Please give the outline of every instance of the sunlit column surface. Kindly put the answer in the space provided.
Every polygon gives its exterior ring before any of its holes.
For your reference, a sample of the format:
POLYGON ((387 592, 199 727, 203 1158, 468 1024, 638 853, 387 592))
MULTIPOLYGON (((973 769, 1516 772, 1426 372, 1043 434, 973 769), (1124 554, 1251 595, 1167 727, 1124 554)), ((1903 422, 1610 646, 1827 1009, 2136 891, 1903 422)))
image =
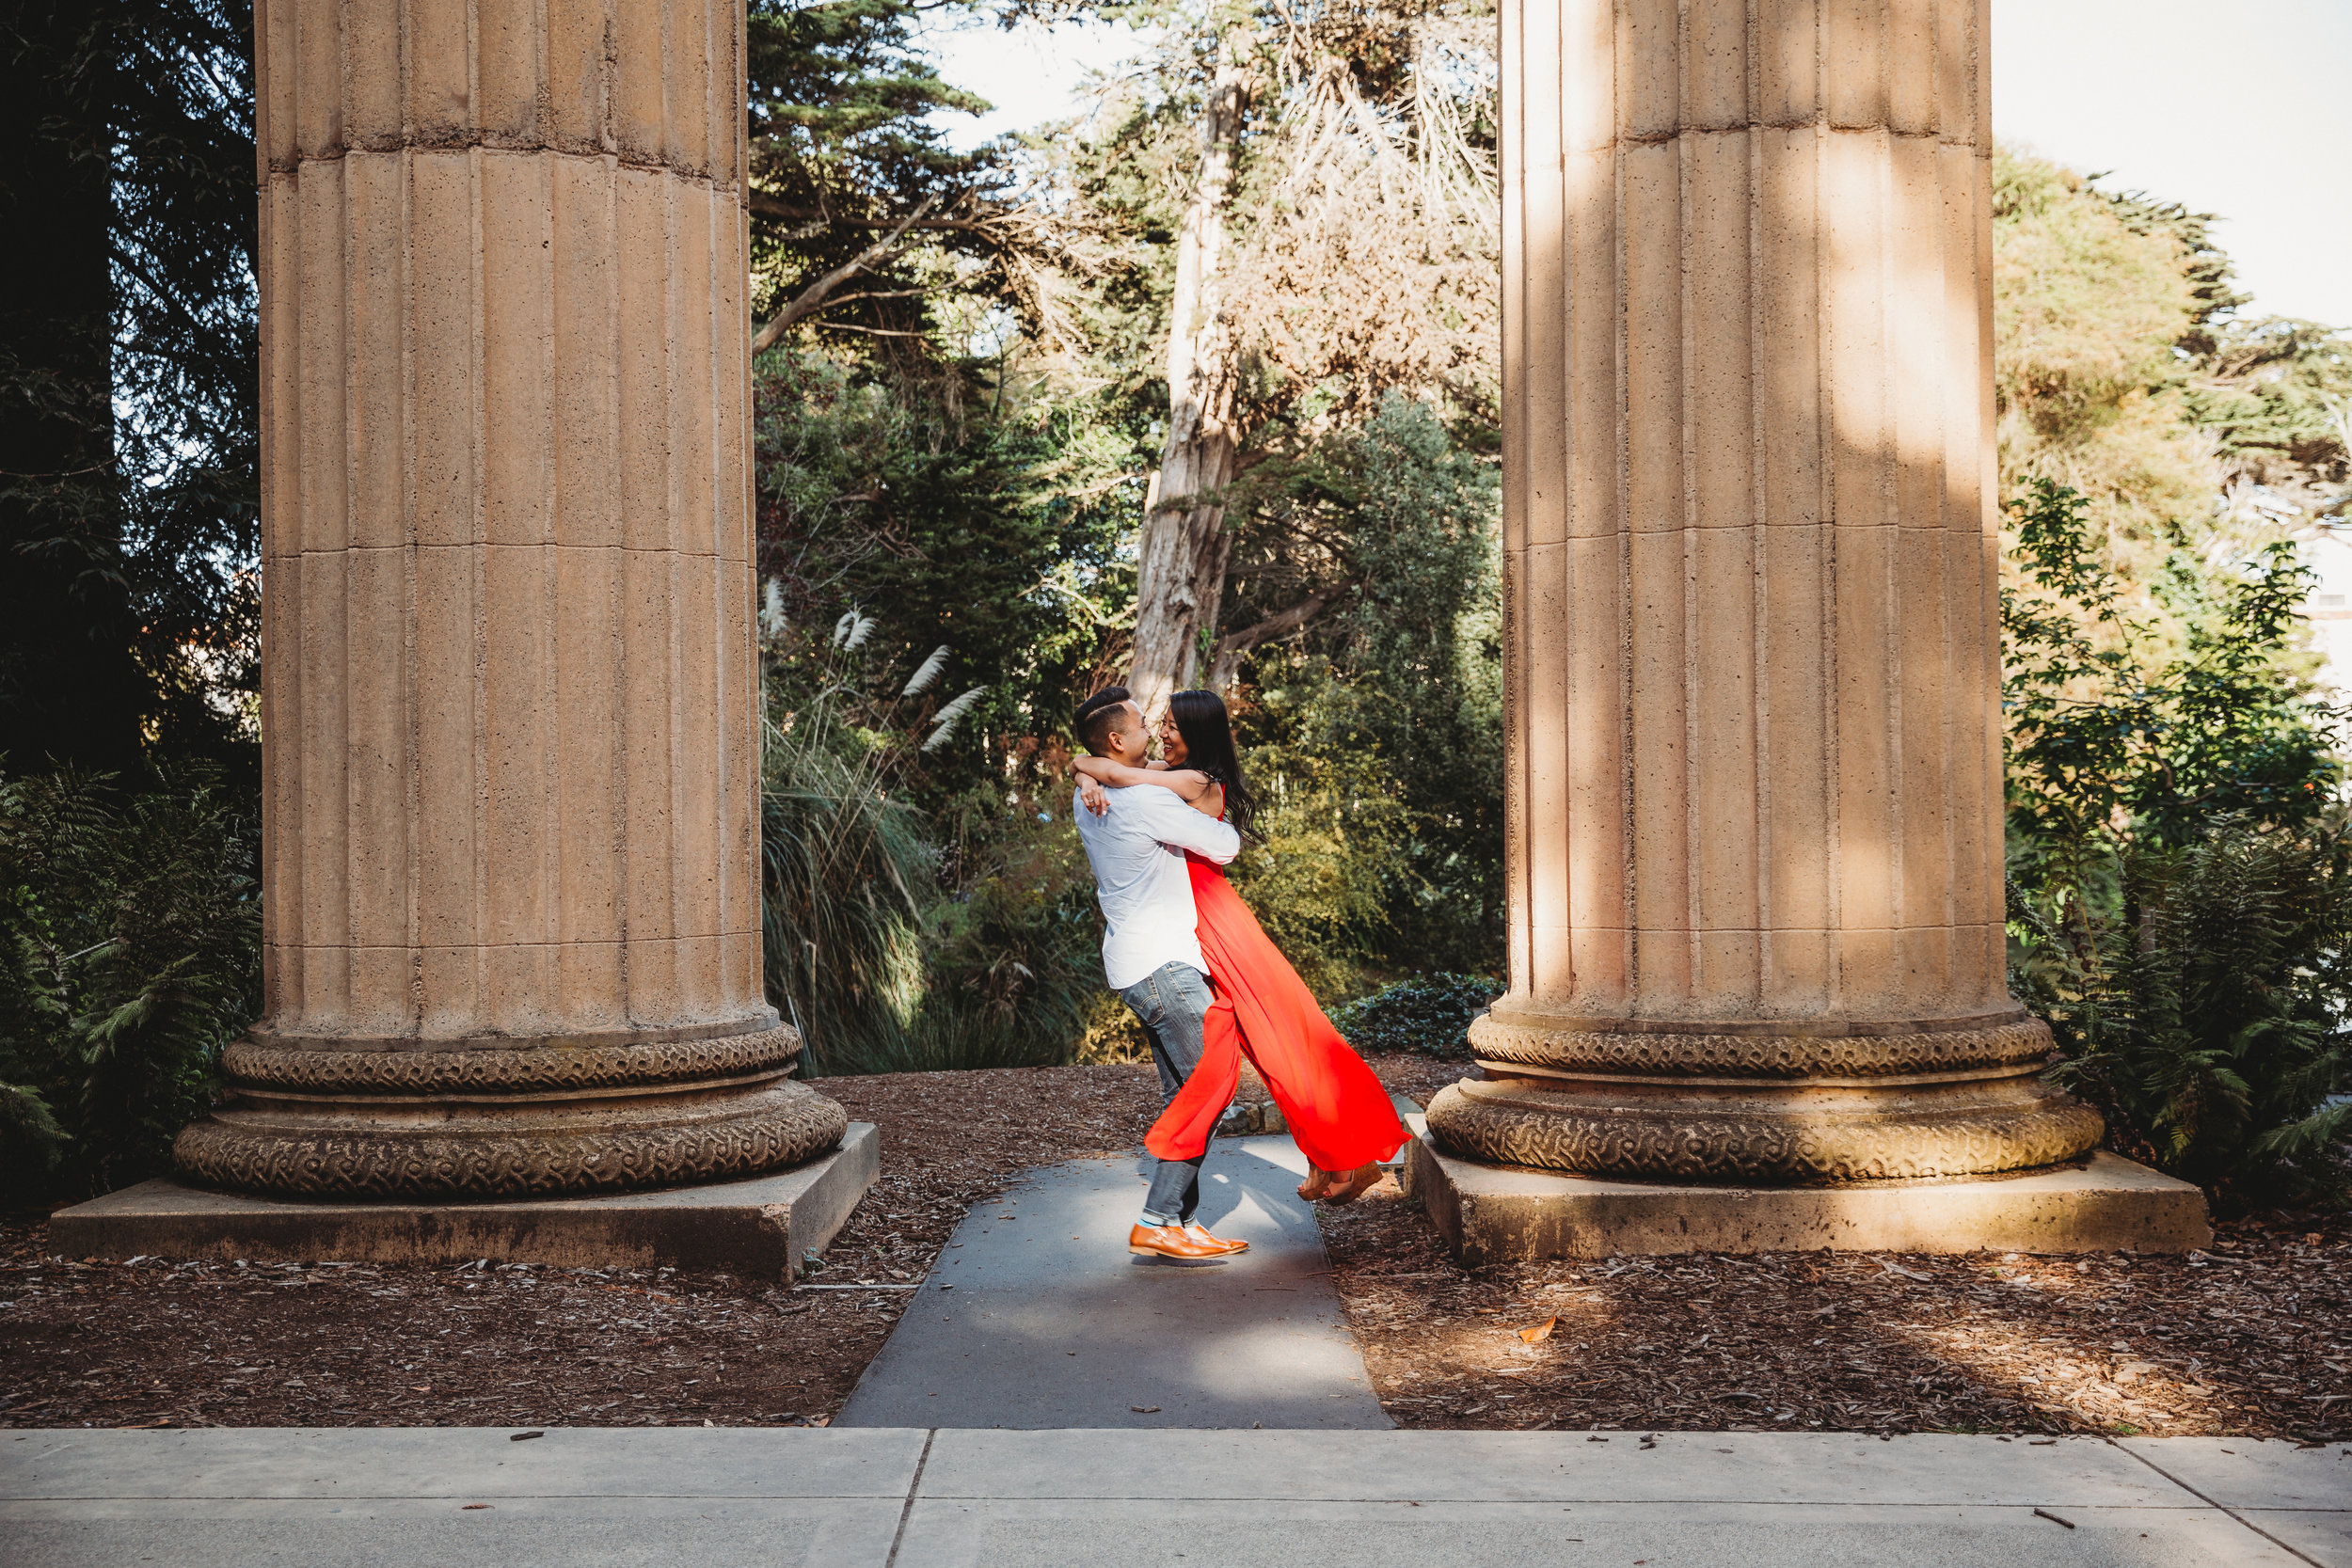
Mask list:
POLYGON ((1504 0, 1503 18, 1504 356, 1510 990, 1472 1036, 1495 1080, 1441 1094, 1428 1119, 1442 1145, 1470 1158, 1595 1172, 1786 1181, 1935 1177, 2051 1164, 2096 1145, 2097 1116, 2038 1085, 2050 1037, 2005 990, 1991 342, 1991 144, 1981 0, 1504 0))
POLYGON ((465 1195, 611 1188, 754 1173, 832 1148, 845 1125, 839 1107, 784 1079, 800 1043, 763 999, 759 927, 756 705, 749 493, 742 3, 733 0, 263 0, 256 17, 262 326, 266 1002, 262 1022, 227 1055, 234 1105, 183 1134, 177 1152, 191 1175, 230 1185, 310 1193, 465 1195))

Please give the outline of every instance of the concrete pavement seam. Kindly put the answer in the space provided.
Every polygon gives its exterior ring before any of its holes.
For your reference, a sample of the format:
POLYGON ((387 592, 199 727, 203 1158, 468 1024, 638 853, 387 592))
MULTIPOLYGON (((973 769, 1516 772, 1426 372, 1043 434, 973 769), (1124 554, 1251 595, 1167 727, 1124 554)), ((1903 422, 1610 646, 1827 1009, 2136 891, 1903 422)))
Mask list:
MULTIPOLYGON (((2032 1507, 2029 1502, 1994 1499, 1946 1498, 1914 1501, 1868 1501, 1858 1499, 1676 1497, 1651 1497, 1564 1495, 1539 1497, 1490 1497, 1321 1496, 1202 1495, 1171 1496, 1160 1495, 1113 1496, 1099 1494, 1054 1495, 944 1495, 937 1500, 979 1503, 1067 1503, 1213 1504, 1418 1506, 1438 1503, 1451 1506, 1546 1507, 1560 1505, 1653 1507, 1661 1506, 1787 1507, 1792 1508, 1851 1507, 1939 1509, 1963 1507, 2005 1509, 2032 1507)), ((2059 1501, 2049 1505, 2087 1512, 2127 1510, 2196 1512, 2189 1505, 2139 1502, 2087 1503, 2059 1501)), ((2338 1513, 2330 1510, 2274 1510, 2278 1512, 2338 1513)))
POLYGON ((930 1452, 938 1433, 938 1428, 927 1432, 926 1440, 910 1483, 884 1567, 893 1568, 898 1560, 913 1507, 917 1497, 922 1478, 930 1452))
MULTIPOLYGON (((1862 1503, 1852 1499, 1688 1497, 1637 1497, 1571 1495, 1534 1497, 1366 1497, 1362 1496, 1163 1495, 1115 1496, 1090 1493, 1064 1495, 942 1495, 941 1501, 1087 1503, 1090 1502, 1352 1505, 1424 1504, 1519 1506, 1584 1505, 1673 1506, 1944 1508, 1956 1506, 2002 1508, 2033 1506, 2023 1501, 1957 1498, 1862 1503)), ((296 1496, 155 1495, 26 1496, 0 1498, 0 1509, 13 1503, 188 1503, 436 1502, 485 1494, 453 1492, 296 1496)), ((610 1492, 489 1495, 507 1501, 546 1502, 585 1500, 787 1503, 829 1502, 867 1503, 882 1500, 869 1494, 803 1495, 610 1492)), ((2059 1502, 2052 1505, 2091 1510, 2133 1509, 2194 1511, 2187 1504, 2059 1502)), ((2262 1512, 2338 1514, 2345 1510, 2280 1508, 2262 1512)), ((902 1506, 902 1515, 917 1498, 911 1490, 902 1506)), ((2236 1515, 2222 1504, 2208 1505, 2236 1515)))
MULTIPOLYGON (((411 1492, 385 1494, 231 1495, 228 1494, 87 1494, 0 1496, 0 1508, 14 1502, 65 1503, 79 1502, 135 1503, 232 1502, 358 1502, 441 1501, 485 1495, 474 1491, 411 1492)), ((491 1493, 486 1495, 516 1501, 633 1500, 741 1502, 871 1502, 887 1500, 873 1494, 681 1493, 636 1493, 605 1490, 593 1492, 529 1493, 491 1493)))
POLYGON ((2136 1449, 2128 1449, 2109 1438, 2108 1445, 2131 1455, 2170 1482, 2211 1507, 2223 1513, 2245 1528, 2313 1568, 2327 1568, 2320 1561, 2247 1518, 2241 1512, 2221 1503, 2170 1472, 2136 1449))

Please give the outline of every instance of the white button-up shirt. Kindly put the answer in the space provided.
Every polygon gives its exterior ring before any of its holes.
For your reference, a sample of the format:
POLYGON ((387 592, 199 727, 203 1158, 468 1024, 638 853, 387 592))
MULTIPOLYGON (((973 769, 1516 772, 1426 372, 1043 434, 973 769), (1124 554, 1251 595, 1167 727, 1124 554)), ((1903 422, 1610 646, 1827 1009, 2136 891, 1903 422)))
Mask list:
POLYGON ((1106 980, 1112 990, 1124 990, 1172 961, 1207 973, 1196 932, 1197 915, 1184 853, 1187 848, 1220 865, 1238 855, 1240 840, 1233 827, 1196 809, 1170 791, 1154 784, 1107 789, 1108 812, 1098 817, 1073 797, 1073 816, 1098 885, 1098 899, 1107 926, 1103 946, 1106 980))

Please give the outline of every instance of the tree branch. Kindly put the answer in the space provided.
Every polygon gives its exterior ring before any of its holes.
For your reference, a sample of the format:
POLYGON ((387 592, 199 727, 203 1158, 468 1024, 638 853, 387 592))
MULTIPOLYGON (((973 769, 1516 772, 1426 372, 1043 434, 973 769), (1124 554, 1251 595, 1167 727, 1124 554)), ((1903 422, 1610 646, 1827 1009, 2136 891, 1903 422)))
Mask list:
POLYGON ((1209 687, 1220 692, 1229 687, 1243 658, 1260 644, 1297 630, 1330 604, 1353 591, 1359 583, 1350 581, 1316 589, 1300 602, 1248 627, 1223 636, 1215 643, 1209 687))
POLYGON ((984 231, 996 226, 989 219, 933 218, 899 220, 838 217, 820 212, 813 213, 788 205, 779 198, 754 191, 747 205, 755 214, 786 222, 804 222, 840 229, 885 229, 945 231, 984 231))
POLYGON ((755 335, 751 348, 755 356, 771 347, 790 326, 822 308, 833 292, 851 277, 895 251, 902 236, 937 203, 937 193, 926 197, 914 213, 896 226, 886 236, 865 248, 856 256, 810 283, 755 335))

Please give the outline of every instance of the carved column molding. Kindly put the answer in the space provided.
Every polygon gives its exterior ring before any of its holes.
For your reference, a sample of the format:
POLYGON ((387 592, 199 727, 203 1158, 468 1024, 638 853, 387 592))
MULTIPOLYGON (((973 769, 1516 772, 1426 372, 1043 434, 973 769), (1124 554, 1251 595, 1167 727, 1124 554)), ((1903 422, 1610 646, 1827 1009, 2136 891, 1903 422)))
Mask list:
POLYGON ((233 1101, 181 1136, 179 1160, 199 1180, 278 1192, 461 1196, 609 1189, 751 1174, 833 1148, 846 1122, 840 1107, 787 1079, 800 1042, 763 999, 758 882, 757 723, 750 495, 742 0, 262 0, 256 21, 262 324, 265 1016, 226 1061, 233 1101))
POLYGON ((1439 1095, 1428 1123, 1447 1149, 1478 1160, 1683 1180, 1819 1181, 1951 1177, 2056 1164, 2096 1146, 2099 1117, 2039 1084, 2050 1038, 2006 993, 1991 326, 1991 199, 1986 0, 1506 0, 1503 9, 1504 389, 1510 990, 1471 1035, 1491 1079, 1439 1095))

